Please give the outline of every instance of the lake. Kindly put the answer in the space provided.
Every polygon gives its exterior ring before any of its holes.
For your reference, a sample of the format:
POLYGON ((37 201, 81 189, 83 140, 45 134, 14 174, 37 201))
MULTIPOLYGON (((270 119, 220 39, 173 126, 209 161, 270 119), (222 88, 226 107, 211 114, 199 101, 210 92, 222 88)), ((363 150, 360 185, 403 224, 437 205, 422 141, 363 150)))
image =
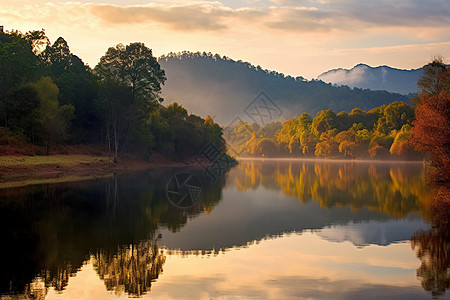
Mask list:
POLYGON ((2 258, 0 276, 0 292, 4 299, 109 299, 135 297, 158 299, 450 299, 448 261, 429 249, 449 247, 445 242, 433 239, 430 222, 432 192, 426 187, 425 170, 421 163, 266 160, 244 160, 225 174, 214 178, 199 168, 165 169, 134 173, 122 173, 87 181, 0 189, 0 228, 2 243, 2 258))

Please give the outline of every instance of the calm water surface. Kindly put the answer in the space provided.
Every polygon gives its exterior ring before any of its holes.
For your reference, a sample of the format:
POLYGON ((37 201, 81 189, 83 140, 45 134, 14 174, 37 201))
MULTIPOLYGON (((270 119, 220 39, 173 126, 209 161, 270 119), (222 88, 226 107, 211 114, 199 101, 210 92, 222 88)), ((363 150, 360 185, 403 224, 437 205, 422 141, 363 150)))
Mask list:
POLYGON ((435 244, 431 231, 429 206, 432 196, 425 184, 425 173, 421 164, 293 161, 244 161, 223 176, 214 180, 199 169, 172 169, 113 175, 107 178, 81 182, 33 186, 0 190, 0 225, 2 260, 0 271, 0 290, 2 298, 69 299, 99 299, 137 297, 156 299, 450 299, 447 291, 450 280, 448 261, 428 249, 449 246, 435 244))

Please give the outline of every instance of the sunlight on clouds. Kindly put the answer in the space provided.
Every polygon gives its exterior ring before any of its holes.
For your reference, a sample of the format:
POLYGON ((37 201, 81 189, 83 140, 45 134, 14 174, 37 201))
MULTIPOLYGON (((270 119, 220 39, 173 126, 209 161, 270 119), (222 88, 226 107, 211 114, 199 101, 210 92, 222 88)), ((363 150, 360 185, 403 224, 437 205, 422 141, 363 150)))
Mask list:
POLYGON ((372 65, 389 64, 395 67, 415 68, 424 65, 436 52, 450 57, 450 51, 447 43, 450 39, 450 7, 443 1, 422 2, 410 0, 370 2, 311 0, 284 0, 260 1, 256 4, 247 0, 207 1, 154 1, 86 0, 75 2, 38 0, 33 2, 22 0, 10 1, 0 0, 2 7, 0 14, 5 30, 18 29, 22 31, 44 28, 52 41, 61 36, 67 40, 73 52, 93 67, 109 47, 117 44, 142 41, 154 50, 155 55, 161 55, 173 51, 209 51, 228 56, 236 60, 240 59, 291 75, 312 78, 329 69, 337 67, 351 67, 357 63, 364 62, 372 65))
MULTIPOLYGON (((319 293, 323 298, 344 299, 358 299, 366 293, 375 298, 383 293, 409 292, 413 294, 420 291, 414 272, 419 263, 410 249, 410 243, 401 243, 384 246, 371 245, 360 249, 348 242, 337 243, 326 241, 312 232, 305 232, 301 234, 287 234, 274 239, 264 240, 245 248, 234 248, 217 256, 191 255, 167 255, 163 273, 159 277, 152 285, 151 291, 143 296, 144 299, 215 299, 235 297, 240 300, 244 294, 246 298, 281 299, 288 299, 301 296, 305 298, 316 297, 319 293), (332 255, 329 248, 333 248, 332 255), (405 276, 406 272, 412 276, 405 276)), ((97 272, 93 267, 92 261, 88 261, 75 276, 70 278, 66 290, 60 294, 51 289, 47 295, 47 299, 116 299, 120 297, 127 298, 127 294, 116 295, 111 291, 107 291, 104 282, 98 277, 97 272)))
POLYGON ((89 4, 92 15, 97 16, 107 23, 111 24, 157 22, 168 25, 175 30, 190 30, 194 29, 211 30, 216 30, 223 29, 227 27, 224 23, 224 19, 230 15, 232 11, 225 7, 218 7, 214 5, 206 4, 199 4, 168 6, 161 5, 131 6, 123 7, 104 4, 99 5, 89 4))
POLYGON ((349 299, 353 292, 359 290, 359 296, 364 290, 378 287, 380 291, 390 287, 414 287, 417 280, 415 276, 405 277, 404 273, 416 269, 418 264, 413 252, 409 256, 405 256, 405 250, 410 251, 409 243, 393 244, 388 247, 372 246, 358 249, 348 242, 336 244, 322 240, 313 233, 305 233, 301 235, 293 234, 270 240, 265 240, 244 249, 232 250, 214 257, 192 256, 184 257, 176 256, 167 256, 164 272, 154 285, 149 296, 163 299, 177 299, 181 297, 189 299, 207 299, 221 295, 236 296, 244 294, 249 297, 268 299, 291 299, 294 285, 297 298, 300 294, 305 298, 320 293, 322 298, 349 299), (334 252, 330 255, 329 246, 333 246, 334 252), (290 286, 285 290, 282 286, 290 286))

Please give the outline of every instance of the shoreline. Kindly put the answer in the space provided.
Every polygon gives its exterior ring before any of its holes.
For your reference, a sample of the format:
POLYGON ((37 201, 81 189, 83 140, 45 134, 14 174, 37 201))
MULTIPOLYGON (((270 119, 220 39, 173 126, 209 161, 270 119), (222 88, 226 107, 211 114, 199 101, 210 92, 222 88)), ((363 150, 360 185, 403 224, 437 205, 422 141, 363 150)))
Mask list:
POLYGON ((315 162, 319 162, 328 163, 326 162, 335 163, 381 163, 390 164, 394 163, 407 164, 426 164, 427 162, 423 160, 381 160, 359 159, 345 159, 333 158, 335 159, 327 158, 288 158, 284 157, 280 158, 274 158, 252 157, 236 157, 237 161, 296 161, 315 162))
POLYGON ((170 160, 159 154, 155 154, 150 160, 146 160, 137 158, 123 157, 115 164, 112 157, 87 154, 58 154, 47 156, 0 156, 0 189, 40 184, 80 181, 107 177, 117 172, 138 171, 166 168, 172 168, 192 166, 193 167, 198 163, 191 159, 184 162, 174 161, 170 160))
MULTIPOLYGON (((107 177, 117 172, 134 171, 140 171, 165 168, 195 167, 199 163, 192 158, 185 161, 173 161, 158 153, 153 154, 149 160, 145 160, 140 158, 123 156, 117 163, 113 163, 113 157, 104 155, 92 154, 58 154, 47 156, 0 156, 0 189, 40 184, 70 182, 88 180, 107 177)), ((368 160, 329 159, 295 158, 263 158, 239 157, 236 161, 279 161, 286 162, 299 161, 325 163, 358 163, 411 164, 424 164, 424 161, 368 160)))

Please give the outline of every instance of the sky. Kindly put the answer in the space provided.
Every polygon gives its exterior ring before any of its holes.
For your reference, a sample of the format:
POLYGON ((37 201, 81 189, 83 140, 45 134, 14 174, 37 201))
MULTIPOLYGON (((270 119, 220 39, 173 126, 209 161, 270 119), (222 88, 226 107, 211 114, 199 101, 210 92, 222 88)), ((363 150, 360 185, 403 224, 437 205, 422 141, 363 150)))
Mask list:
POLYGON ((316 78, 320 73, 336 68, 350 68, 359 63, 365 63, 372 66, 388 65, 396 68, 407 69, 420 68, 438 54, 450 60, 450 1, 446 0, 300 0, 223 0, 219 1, 185 0, 152 1, 144 0, 80 0, 76 1, 56 0, 0 0, 0 24, 7 30, 16 29, 23 32, 44 28, 52 43, 61 35, 67 42, 73 52, 93 68, 108 48, 119 43, 144 42, 157 57, 170 52, 189 51, 205 51, 227 56, 235 60, 241 60, 292 76, 302 76, 308 79, 316 78))

